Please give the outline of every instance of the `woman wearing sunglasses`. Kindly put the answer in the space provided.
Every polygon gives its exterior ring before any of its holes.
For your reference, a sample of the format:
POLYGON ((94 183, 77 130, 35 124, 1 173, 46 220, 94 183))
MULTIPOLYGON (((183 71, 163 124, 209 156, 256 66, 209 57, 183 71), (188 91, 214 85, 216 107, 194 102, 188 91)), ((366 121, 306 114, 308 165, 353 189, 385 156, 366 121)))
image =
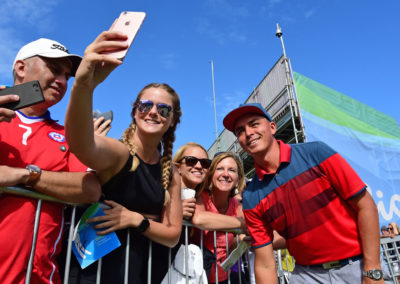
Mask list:
POLYGON ((190 219, 193 215, 196 205, 196 201, 195 197, 197 186, 202 182, 211 163, 211 161, 208 157, 207 151, 200 145, 196 143, 189 142, 178 149, 173 159, 173 163, 177 166, 181 179, 181 191, 183 214, 183 218, 190 219), (193 196, 190 195, 191 192, 193 196))
MULTIPOLYGON (((101 279, 102 283, 122 283, 126 272, 124 268, 128 231, 130 232, 129 253, 128 283, 147 283, 147 266, 149 255, 149 240, 153 241, 152 246, 152 283, 160 283, 168 267, 168 247, 174 247, 178 242, 182 225, 182 214, 180 194, 180 178, 177 170, 173 168, 171 161, 175 130, 181 116, 180 101, 176 92, 166 84, 149 84, 140 91, 133 105, 131 113, 132 122, 123 135, 122 141, 110 138, 93 135, 92 110, 92 98, 95 87, 103 81, 122 61, 104 53, 110 50, 126 49, 126 37, 117 32, 108 31, 101 34, 86 50, 75 79, 66 117, 67 139, 72 151, 89 167, 96 171, 102 184, 104 203, 111 207, 105 211, 105 216, 92 218, 88 222, 98 222, 95 228, 99 229, 99 236, 115 231, 121 243, 120 247, 103 257, 101 279)), ((82 283, 95 279, 97 266, 92 265, 83 270, 78 269, 77 282, 82 283)), ((68 283, 75 283, 73 278, 68 283)))
MULTIPOLYGON (((196 208, 191 222, 203 230, 203 238, 205 247, 214 253, 214 231, 217 231, 217 245, 218 283, 227 283, 228 273, 223 270, 219 265, 227 258, 226 243, 226 233, 217 230, 223 230, 240 228, 244 231, 247 231, 245 224, 241 205, 234 195, 242 192, 245 186, 245 180, 243 168, 240 160, 234 153, 227 152, 216 155, 213 159, 200 190, 201 193, 197 201, 196 208)), ((216 283, 215 262, 210 272, 209 283, 216 283)), ((228 247, 232 248, 236 242, 233 233, 228 233, 228 247)), ((238 283, 236 277, 231 277, 231 283, 238 283)))
POLYGON ((389 223, 388 228, 387 228, 389 232, 390 237, 392 237, 392 239, 395 235, 396 236, 400 234, 400 230, 398 225, 394 222, 390 222, 392 223, 389 223))

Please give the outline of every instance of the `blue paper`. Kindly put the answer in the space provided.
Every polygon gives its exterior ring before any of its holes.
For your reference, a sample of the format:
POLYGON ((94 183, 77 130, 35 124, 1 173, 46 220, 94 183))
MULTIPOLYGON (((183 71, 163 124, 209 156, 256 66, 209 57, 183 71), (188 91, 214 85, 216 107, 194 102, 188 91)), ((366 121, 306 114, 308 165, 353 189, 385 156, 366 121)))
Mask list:
POLYGON ((75 229, 74 236, 72 243, 72 249, 82 269, 83 269, 118 247, 121 245, 119 240, 115 232, 102 236, 96 234, 97 231, 94 227, 97 223, 86 223, 86 220, 98 216, 105 216, 104 212, 98 203, 95 203, 86 210, 82 216, 75 229))

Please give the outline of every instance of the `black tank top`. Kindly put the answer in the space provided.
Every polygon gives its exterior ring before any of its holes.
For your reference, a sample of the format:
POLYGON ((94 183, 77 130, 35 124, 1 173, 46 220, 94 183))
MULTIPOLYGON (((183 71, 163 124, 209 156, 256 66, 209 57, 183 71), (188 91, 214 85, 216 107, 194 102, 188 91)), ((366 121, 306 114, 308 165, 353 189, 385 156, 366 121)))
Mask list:
MULTIPOLYGON (((118 174, 114 176, 102 187, 103 195, 103 199, 108 200, 112 200, 133 211, 155 215, 161 215, 165 197, 165 191, 161 182, 161 167, 159 163, 153 165, 144 163, 138 156, 140 163, 134 172, 130 171, 132 164, 133 158, 131 155, 125 165, 118 174)), ((124 276, 125 252, 127 240, 127 232, 129 229, 130 235, 129 283, 147 283, 147 273, 149 240, 141 234, 131 228, 128 229, 116 231, 118 237, 121 243, 120 247, 103 257, 102 266, 101 283, 109 283, 116 284, 123 283, 124 276)), ((162 280, 168 269, 168 248, 152 241, 152 284, 159 284, 162 280)), ((69 283, 95 283, 97 266, 97 262, 82 270, 74 257, 72 259, 69 283)), ((176 252, 172 252, 172 261, 176 252)))

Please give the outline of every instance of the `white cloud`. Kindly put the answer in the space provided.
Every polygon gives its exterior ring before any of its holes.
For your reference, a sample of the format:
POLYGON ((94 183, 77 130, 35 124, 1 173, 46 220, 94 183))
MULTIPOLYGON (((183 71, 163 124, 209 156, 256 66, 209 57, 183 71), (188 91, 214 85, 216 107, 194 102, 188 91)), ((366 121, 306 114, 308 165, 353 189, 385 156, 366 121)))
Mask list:
POLYGON ((3 0, 0 9, 0 24, 7 23, 21 23, 21 20, 25 24, 33 25, 38 26, 50 13, 59 1, 57 0, 3 0))
POLYGON ((172 53, 167 54, 163 55, 162 55, 160 59, 160 62, 163 67, 168 70, 172 70, 176 68, 177 64, 176 63, 176 54, 172 53))
POLYGON ((310 18, 315 12, 315 10, 309 10, 304 13, 306 14, 304 14, 306 19, 310 18))
POLYGON ((231 42, 242 42, 247 40, 246 31, 243 31, 243 19, 249 17, 251 14, 246 6, 237 4, 233 5, 230 1, 224 0, 208 0, 207 2, 208 10, 218 17, 213 17, 212 20, 218 22, 218 27, 223 27, 218 29, 213 26, 213 22, 208 18, 203 18, 198 21, 197 31, 202 35, 204 35, 214 40, 221 45, 231 42))
POLYGON ((18 50, 22 44, 18 39, 14 38, 12 30, 8 29, 0 29, 0 38, 5 40, 0 41, 0 78, 2 78, 2 81, 0 81, 0 84, 11 84, 12 74, 12 64, 15 56, 18 50))
POLYGON ((219 14, 219 16, 235 17, 239 16, 240 17, 246 17, 250 15, 250 13, 246 7, 244 6, 233 6, 230 1, 224 0, 209 0, 208 3, 209 5, 214 11, 215 12, 219 14))
POLYGON ((197 30, 198 34, 204 35, 216 41, 218 44, 223 45, 229 42, 245 42, 248 38, 246 34, 242 33, 238 30, 234 24, 230 27, 224 26, 224 30, 220 30, 213 27, 212 23, 207 19, 203 18, 198 21, 197 30))
POLYGON ((243 34, 237 33, 236 31, 232 31, 229 35, 229 39, 233 40, 231 41, 240 42, 245 42, 247 40, 247 36, 243 34))
MULTIPOLYGON (((222 119, 227 113, 236 108, 246 100, 250 94, 250 92, 239 91, 237 90, 233 90, 221 92, 217 89, 215 91, 215 99, 217 116, 219 121, 223 120, 222 119)), ((208 106, 214 110, 214 99, 212 89, 211 89, 209 94, 203 97, 206 102, 208 106)), ((218 86, 218 77, 215 82, 218 86)))
POLYGON ((272 7, 277 4, 278 4, 283 0, 269 0, 269 2, 268 2, 270 7, 272 7))
POLYGON ((245 98, 247 98, 249 94, 247 94, 241 91, 235 91, 232 93, 223 93, 223 94, 219 96, 216 93, 216 100, 217 104, 216 109, 217 107, 217 112, 218 120, 222 120, 225 116, 227 114, 232 110, 238 107, 240 103, 244 103, 245 98))
POLYGON ((226 35, 222 32, 214 28, 208 19, 203 18, 198 21, 197 28, 197 32, 202 35, 205 35, 209 37, 214 40, 221 45, 225 43, 227 39, 226 35))
POLYGON ((51 12, 60 0, 2 0, 0 7, 0 38, 2 39, 0 42, 0 80, 10 80, 12 76, 11 75, 12 63, 18 50, 25 41, 21 40, 23 33, 31 31, 46 31, 53 26, 49 23, 51 22, 51 12), (21 33, 19 26, 24 29, 21 33))

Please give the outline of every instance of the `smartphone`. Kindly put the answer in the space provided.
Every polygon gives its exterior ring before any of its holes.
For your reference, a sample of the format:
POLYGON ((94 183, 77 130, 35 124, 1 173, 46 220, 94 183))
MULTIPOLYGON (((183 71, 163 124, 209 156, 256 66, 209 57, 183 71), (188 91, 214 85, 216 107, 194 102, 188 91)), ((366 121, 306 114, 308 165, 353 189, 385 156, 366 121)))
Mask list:
POLYGON ((104 117, 104 121, 102 123, 108 120, 113 120, 113 113, 111 109, 110 111, 109 111, 102 113, 99 111, 93 111, 93 118, 97 118, 104 117))
POLYGON ((30 106, 34 104, 40 103, 45 100, 42 91, 39 81, 35 80, 36 81, 32 81, 25 83, 21 84, 1 90, 0 91, 0 96, 14 94, 19 96, 19 101, 7 103, 0 106, 0 107, 7 108, 12 110, 16 110, 30 106))
POLYGON ((118 59, 124 59, 133 41, 143 22, 146 16, 145 12, 131 12, 125 11, 120 14, 119 18, 115 21, 110 30, 113 30, 122 32, 128 36, 127 42, 128 44, 128 48, 124 50, 112 52, 108 53, 110 54, 118 59))

